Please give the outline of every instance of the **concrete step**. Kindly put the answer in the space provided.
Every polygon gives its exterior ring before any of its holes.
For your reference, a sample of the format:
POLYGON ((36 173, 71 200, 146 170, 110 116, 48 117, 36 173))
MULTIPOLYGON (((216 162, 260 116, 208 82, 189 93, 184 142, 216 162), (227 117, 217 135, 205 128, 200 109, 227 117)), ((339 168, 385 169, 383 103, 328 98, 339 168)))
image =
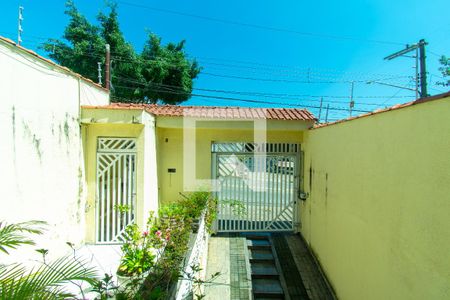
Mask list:
POLYGON ((249 249, 269 249, 271 248, 271 244, 270 244, 269 240, 264 239, 262 240, 247 240, 247 245, 249 249))
POLYGON ((278 272, 276 267, 274 261, 267 261, 265 262, 256 262, 251 264, 251 274, 254 275, 278 275, 278 272))
POLYGON ((284 299, 284 293, 280 283, 278 280, 270 279, 254 279, 252 282, 253 292, 255 299, 284 299))
POLYGON ((279 280, 279 276, 280 278, 279 274, 252 274, 251 276, 253 281, 253 279, 271 279, 280 281, 279 280))
POLYGON ((268 233, 254 233, 250 232, 248 233, 241 233, 241 235, 249 240, 268 240, 270 238, 270 234, 268 233))
POLYGON ((264 248, 262 249, 253 249, 248 252, 250 252, 249 254, 250 262, 252 262, 252 260, 273 260, 274 258, 273 254, 271 250, 271 249, 264 248))

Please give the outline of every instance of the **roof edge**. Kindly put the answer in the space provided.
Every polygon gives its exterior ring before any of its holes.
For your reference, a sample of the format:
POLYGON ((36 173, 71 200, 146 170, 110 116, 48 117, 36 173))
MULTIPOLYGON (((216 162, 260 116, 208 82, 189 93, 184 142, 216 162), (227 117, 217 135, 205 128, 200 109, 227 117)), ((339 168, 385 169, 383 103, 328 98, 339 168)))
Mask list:
POLYGON ((0 42, 2 42, 8 46, 11 46, 16 48, 23 52, 36 58, 43 62, 48 64, 59 69, 60 70, 80 79, 89 84, 108 93, 110 92, 110 91, 99 84, 95 82, 88 78, 84 77, 80 74, 75 72, 68 68, 58 64, 57 63, 38 54, 32 50, 26 48, 17 44, 17 43, 10 39, 2 36, 0 36, 0 42))
POLYGON ((344 119, 333 122, 328 123, 318 124, 308 130, 313 130, 323 128, 355 120, 376 115, 382 113, 400 109, 413 106, 418 104, 431 102, 432 101, 443 99, 450 97, 450 91, 447 92, 427 97, 417 99, 413 101, 402 104, 397 104, 387 108, 377 110, 357 116, 344 119))
MULTIPOLYGON (((175 107, 180 108, 184 108, 188 110, 193 109, 205 109, 205 108, 214 110, 217 109, 241 109, 245 110, 252 109, 284 110, 288 108, 278 108, 256 107, 247 107, 213 106, 199 106, 191 105, 187 106, 179 105, 158 105, 154 104, 146 105, 148 104, 128 103, 113 103, 108 105, 82 105, 81 107, 82 109, 115 110, 139 110, 144 111, 154 116, 161 117, 165 117, 176 118, 183 117, 183 115, 174 115, 169 113, 158 111, 159 109, 167 107, 171 108, 175 107)), ((274 120, 287 121, 300 121, 309 123, 313 123, 317 121, 317 118, 310 112, 306 109, 295 109, 300 110, 306 115, 302 119, 298 118, 291 118, 286 119, 270 117, 268 119, 274 120)), ((210 117, 204 116, 205 118, 222 119, 227 119, 227 117, 210 117)), ((250 117, 246 118, 241 118, 250 120, 255 119, 262 119, 259 117, 250 117)), ((236 117, 231 117, 232 120, 236 117)))

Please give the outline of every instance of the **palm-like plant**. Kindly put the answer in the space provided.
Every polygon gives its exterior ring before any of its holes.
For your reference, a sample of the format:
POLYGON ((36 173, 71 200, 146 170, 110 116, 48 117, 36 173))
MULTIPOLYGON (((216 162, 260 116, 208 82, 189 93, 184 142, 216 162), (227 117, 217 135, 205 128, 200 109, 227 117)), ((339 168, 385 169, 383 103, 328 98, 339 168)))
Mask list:
MULTIPOLYGON (((80 292, 83 293, 80 282, 86 282, 92 285, 97 281, 95 270, 86 266, 85 262, 78 260, 74 254, 73 256, 64 256, 52 262, 48 263, 44 261, 37 267, 30 269, 19 263, 7 265, 0 264, 0 299, 64 299, 75 296, 67 292, 65 285, 71 283, 80 287, 80 292)), ((0 221, 0 251, 9 254, 7 248, 14 249, 22 245, 34 245, 34 241, 27 236, 27 234, 42 234, 46 223, 41 221, 31 221, 21 223, 9 224, 0 221)))

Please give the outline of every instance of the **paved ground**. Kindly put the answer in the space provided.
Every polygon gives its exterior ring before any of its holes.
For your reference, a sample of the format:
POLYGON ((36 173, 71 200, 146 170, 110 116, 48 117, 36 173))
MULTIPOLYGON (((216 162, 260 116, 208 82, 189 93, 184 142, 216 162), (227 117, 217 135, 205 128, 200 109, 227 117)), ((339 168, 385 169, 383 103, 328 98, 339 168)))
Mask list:
MULTIPOLYGON (((207 271, 208 277, 219 271, 220 275, 214 282, 206 284, 205 289, 206 299, 234 300, 243 299, 252 299, 250 268, 246 240, 245 236, 238 234, 222 234, 210 238, 207 271)), ((278 258, 278 265, 282 272, 284 280, 283 285, 285 289, 286 299, 336 299, 328 286, 319 269, 302 238, 298 235, 282 233, 274 233, 270 235, 278 258)))
POLYGON ((212 282, 206 284, 205 291, 206 299, 219 299, 223 300, 230 299, 251 299, 251 283, 248 261, 248 256, 246 248, 246 241, 245 237, 241 237, 236 234, 227 234, 225 235, 215 236, 210 238, 209 243, 206 279, 210 278, 214 273, 218 272, 221 274, 212 282))

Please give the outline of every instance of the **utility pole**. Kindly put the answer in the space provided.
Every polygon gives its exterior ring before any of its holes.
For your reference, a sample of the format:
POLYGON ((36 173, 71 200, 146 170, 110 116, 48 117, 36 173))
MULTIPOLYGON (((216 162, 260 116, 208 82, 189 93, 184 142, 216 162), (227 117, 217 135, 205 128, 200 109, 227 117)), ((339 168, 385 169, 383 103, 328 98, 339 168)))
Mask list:
POLYGON ((102 85, 102 75, 101 62, 96 63, 98 64, 98 84, 101 85, 102 85))
POLYGON ((350 102, 349 105, 349 114, 351 118, 352 114, 352 110, 354 107, 354 103, 355 105, 353 98, 354 85, 354 81, 352 81, 351 84, 350 102))
POLYGON ((419 77, 419 51, 417 48, 415 51, 415 99, 418 99, 419 97, 419 77))
POLYGON ((323 97, 321 97, 319 111, 318 118, 320 124, 321 114, 323 102, 323 97))
POLYGON ((325 123, 328 123, 328 116, 329 108, 329 104, 327 104, 326 113, 325 119, 325 123))
POLYGON ((425 97, 428 96, 427 89, 427 81, 426 68, 426 64, 425 45, 427 45, 427 44, 423 38, 419 42, 420 72, 420 79, 421 93, 421 97, 425 97))
POLYGON ((22 25, 22 21, 24 20, 23 15, 23 11, 24 7, 23 6, 19 6, 18 13, 18 33, 17 44, 20 45, 21 45, 22 41, 22 34, 23 30, 22 25))
POLYGON ((106 51, 105 68, 105 87, 108 91, 110 88, 110 45, 108 44, 106 44, 106 51))
MULTIPOLYGON (((419 78, 420 82, 420 97, 424 97, 428 96, 427 90, 426 65, 425 47, 428 43, 422 38, 417 44, 410 45, 406 45, 406 48, 390 55, 384 58, 386 60, 391 60, 398 57, 410 52, 418 49, 419 54, 420 68, 420 74, 419 78)), ((417 50, 416 55, 417 57, 417 50)))

